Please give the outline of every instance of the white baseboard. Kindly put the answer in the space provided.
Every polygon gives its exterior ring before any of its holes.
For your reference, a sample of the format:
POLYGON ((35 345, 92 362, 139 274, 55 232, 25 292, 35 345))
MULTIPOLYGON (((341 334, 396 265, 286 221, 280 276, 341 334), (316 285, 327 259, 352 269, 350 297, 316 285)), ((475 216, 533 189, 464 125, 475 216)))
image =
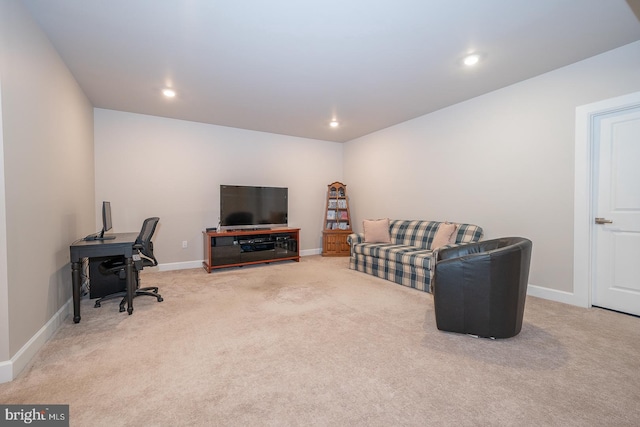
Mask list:
POLYGON ((546 288, 533 285, 529 284, 527 290, 527 294, 532 296, 553 301, 581 307, 588 307, 584 303, 583 298, 581 298, 574 293, 546 288))
MULTIPOLYGON (((156 271, 167 271, 178 270, 199 268, 203 268, 203 260, 197 260, 195 261, 187 261, 183 262, 169 263, 159 264, 156 271)), ((149 269, 152 270, 154 269, 149 269)))
POLYGON ((7 361, 0 362, 0 383, 5 383, 13 380, 14 379, 13 374, 13 365, 11 361, 11 360, 7 361))
POLYGON ((72 301, 71 299, 66 302, 38 332, 8 361, 0 362, 0 383, 12 381, 29 363, 36 354, 57 330, 71 312, 72 308, 72 301))
POLYGON ((300 251, 300 256, 306 256, 319 255, 322 253, 322 249, 320 248, 316 248, 318 249, 314 249, 304 250, 300 251))

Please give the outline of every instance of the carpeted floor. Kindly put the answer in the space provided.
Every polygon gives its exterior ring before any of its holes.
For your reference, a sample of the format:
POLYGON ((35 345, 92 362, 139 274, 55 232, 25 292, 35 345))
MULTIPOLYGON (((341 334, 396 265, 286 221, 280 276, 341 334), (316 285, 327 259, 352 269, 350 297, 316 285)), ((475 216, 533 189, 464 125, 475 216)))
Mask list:
POLYGON ((528 296, 522 333, 508 340, 489 340, 438 331, 435 324, 432 296, 348 269, 348 259, 311 256, 300 261, 222 270, 208 274, 201 269, 142 274, 144 285, 158 284, 165 301, 160 303, 149 297, 136 298, 132 317, 118 311, 117 299, 95 310, 91 300, 82 300, 82 323, 67 321, 15 381, 0 385, 0 403, 69 404, 71 426, 437 426, 635 426, 640 425, 640 319, 600 309, 581 309, 528 296))

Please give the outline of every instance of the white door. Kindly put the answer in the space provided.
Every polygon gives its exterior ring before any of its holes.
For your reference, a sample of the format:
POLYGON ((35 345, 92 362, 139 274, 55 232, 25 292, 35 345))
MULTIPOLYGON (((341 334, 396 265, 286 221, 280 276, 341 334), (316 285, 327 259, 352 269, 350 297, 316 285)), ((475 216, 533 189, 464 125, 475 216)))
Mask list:
POLYGON ((633 109, 611 114, 600 120, 600 131, 594 148, 598 159, 595 172, 595 206, 594 231, 595 277, 592 298, 592 305, 611 309, 640 316, 640 106, 633 109))

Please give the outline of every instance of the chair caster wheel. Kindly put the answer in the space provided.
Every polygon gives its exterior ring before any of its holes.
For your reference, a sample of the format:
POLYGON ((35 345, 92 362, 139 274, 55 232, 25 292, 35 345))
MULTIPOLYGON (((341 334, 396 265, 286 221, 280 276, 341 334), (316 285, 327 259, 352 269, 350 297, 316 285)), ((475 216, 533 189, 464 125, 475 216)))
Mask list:
POLYGON ((100 308, 101 306, 102 305, 98 302, 96 302, 94 306, 94 308, 100 308))
POLYGON ((158 297, 157 300, 158 302, 162 302, 163 300, 163 298, 162 297, 158 297))
POLYGON ((120 306, 119 311, 119 312, 123 312, 125 311, 125 307, 124 306, 120 306))

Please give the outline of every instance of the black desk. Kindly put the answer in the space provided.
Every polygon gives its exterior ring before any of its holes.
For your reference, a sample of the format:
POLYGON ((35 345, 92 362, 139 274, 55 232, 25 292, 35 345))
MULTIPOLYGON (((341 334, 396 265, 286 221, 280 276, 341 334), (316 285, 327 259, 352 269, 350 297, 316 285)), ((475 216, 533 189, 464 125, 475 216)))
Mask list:
POLYGON ((74 312, 73 322, 79 323, 81 318, 80 313, 80 299, 81 277, 82 263, 84 258, 88 258, 121 255, 125 257, 125 264, 127 293, 128 313, 132 315, 133 309, 133 297, 135 290, 135 285, 132 256, 133 256, 133 245, 139 233, 116 233, 111 235, 116 239, 86 241, 82 239, 74 242, 70 247, 70 257, 72 272, 72 281, 74 312))

